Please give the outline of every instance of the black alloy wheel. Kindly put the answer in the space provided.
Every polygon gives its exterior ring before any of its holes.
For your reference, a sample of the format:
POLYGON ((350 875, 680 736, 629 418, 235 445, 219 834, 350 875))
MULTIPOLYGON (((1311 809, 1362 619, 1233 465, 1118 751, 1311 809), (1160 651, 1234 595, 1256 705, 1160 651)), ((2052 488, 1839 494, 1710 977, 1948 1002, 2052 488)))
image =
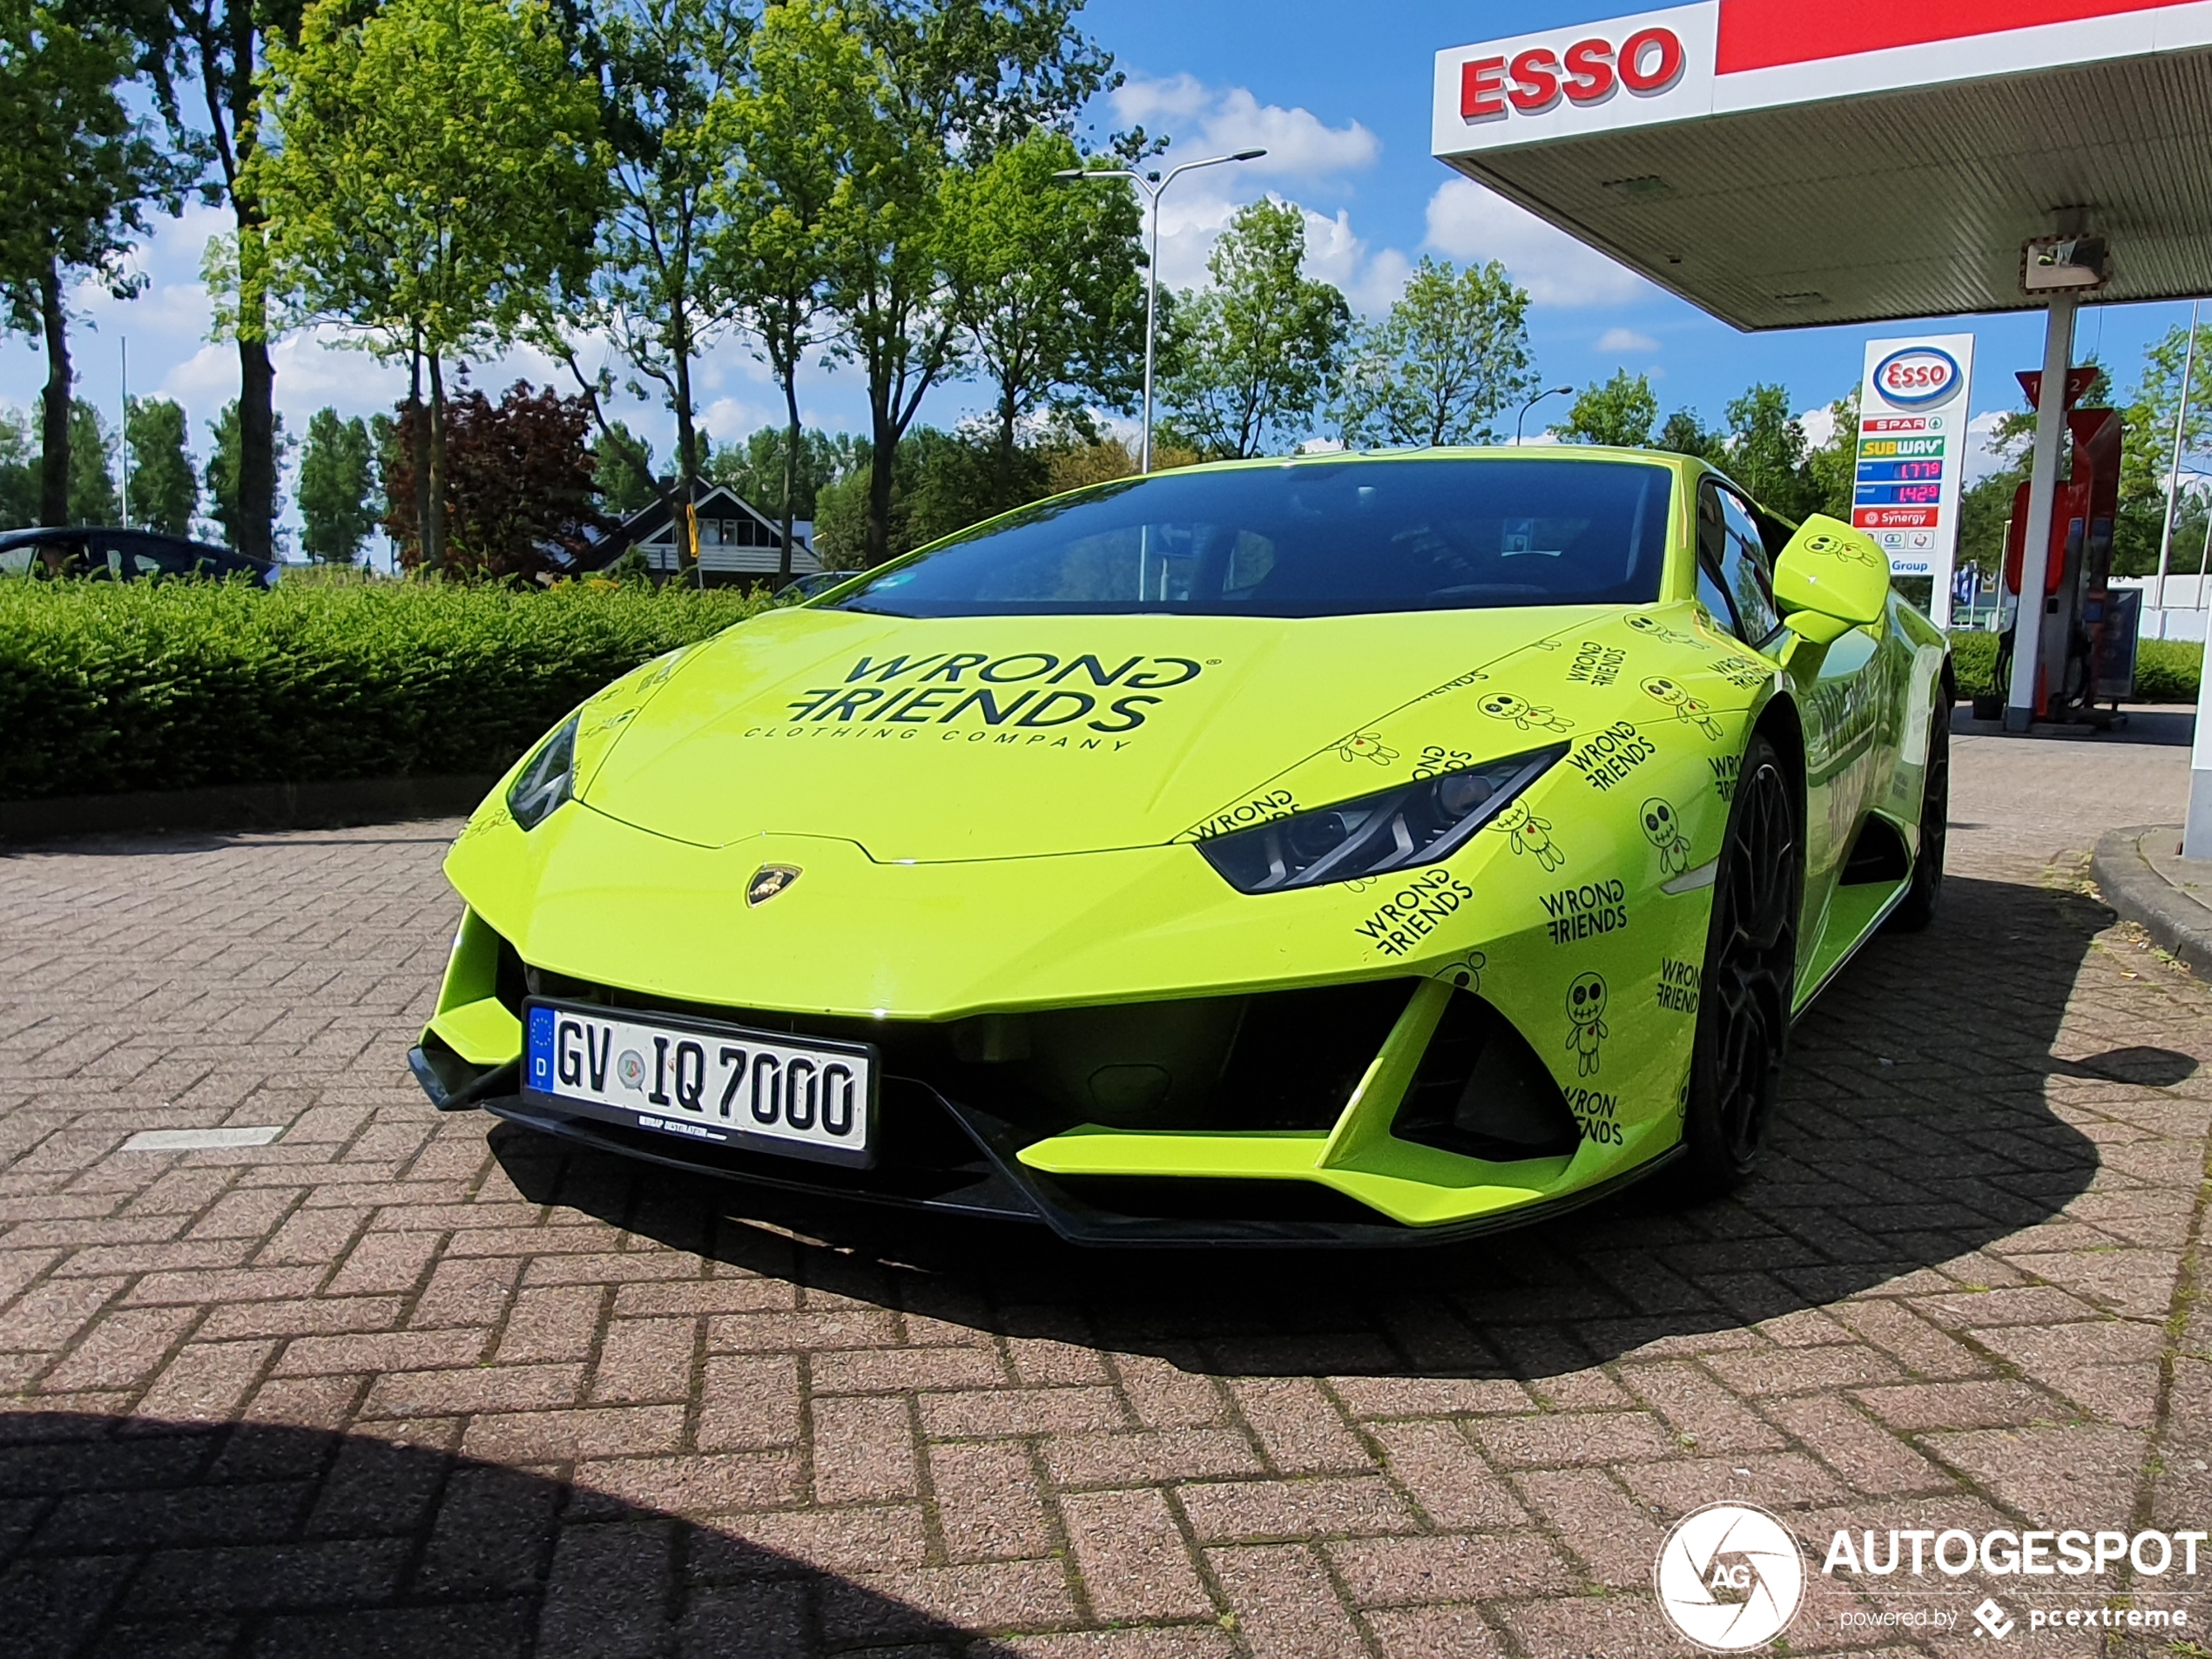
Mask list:
POLYGON ((1804 863, 1797 789, 1772 741, 1754 732, 1743 756, 1716 880, 1683 1131, 1686 1185, 1698 1196, 1716 1196, 1735 1188, 1750 1174, 1760 1152, 1779 1092, 1792 1011, 1804 863))
POLYGON ((1905 934, 1922 931, 1931 924, 1938 909, 1945 869, 1949 805, 1950 718, 1956 694, 1950 664, 1946 661, 1938 687, 1940 693, 1931 710, 1929 738, 1919 826, 1919 850, 1914 862, 1907 891, 1888 919, 1888 927, 1905 934))

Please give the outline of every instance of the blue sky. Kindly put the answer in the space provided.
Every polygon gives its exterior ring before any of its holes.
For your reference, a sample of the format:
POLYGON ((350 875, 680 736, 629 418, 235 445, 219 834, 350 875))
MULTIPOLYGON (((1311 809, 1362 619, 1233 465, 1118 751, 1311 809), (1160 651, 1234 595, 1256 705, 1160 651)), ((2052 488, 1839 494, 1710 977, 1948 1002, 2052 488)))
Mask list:
MULTIPOLYGON (((1799 410, 1821 408, 1856 383, 1865 339, 1912 332, 1910 324, 1739 334, 1453 175, 1427 154, 1431 58, 1440 47, 1621 14, 1635 6, 1526 0, 1509 5, 1275 0, 1264 6, 1174 0, 1091 0, 1085 26, 1116 54, 1130 84, 1089 114, 1095 138, 1135 121, 1173 137, 1177 157, 1266 145, 1267 160, 1184 177, 1163 209, 1163 280, 1184 286, 1200 279, 1210 242, 1238 204, 1272 192, 1309 210, 1311 262, 1366 311, 1385 307, 1411 263, 1425 253, 1502 260, 1532 294, 1531 333, 1545 379, 1579 386, 1623 368, 1652 374, 1664 409, 1688 405, 1716 422, 1725 402, 1754 380, 1784 382, 1799 410)), ((164 225, 141 257, 152 285, 127 305, 91 289, 80 293, 74 344, 84 395, 114 410, 119 339, 128 336, 132 391, 174 396, 187 406, 196 449, 205 456, 207 423, 236 390, 235 353, 206 342, 207 307, 198 278, 201 246, 221 215, 199 209, 164 225)), ((349 415, 388 408, 403 389, 403 372, 315 339, 293 339, 278 347, 277 402, 293 434, 326 402, 349 415)), ((740 339, 719 342, 703 366, 701 399, 710 431, 725 440, 777 419, 780 399, 740 339)), ((2019 403, 2010 372, 2040 358, 2040 314, 1946 320, 1941 327, 1978 334, 1976 412, 1993 415, 2019 403)), ((2077 353, 2097 350, 2124 386, 2133 382, 2143 344, 2187 318, 2186 305, 2089 307, 2081 314, 2077 353)), ((809 372, 801 396, 808 420, 834 428, 865 425, 863 388, 852 372, 809 372)), ((18 338, 0 347, 0 404, 31 405, 44 378, 42 355, 18 338)), ((559 383, 544 361, 520 354, 475 369, 475 382, 496 392, 518 376, 559 383)), ((982 401, 975 388, 954 384, 933 395, 922 418, 948 426, 982 401)), ((624 411, 667 449, 668 415, 642 404, 624 411)))

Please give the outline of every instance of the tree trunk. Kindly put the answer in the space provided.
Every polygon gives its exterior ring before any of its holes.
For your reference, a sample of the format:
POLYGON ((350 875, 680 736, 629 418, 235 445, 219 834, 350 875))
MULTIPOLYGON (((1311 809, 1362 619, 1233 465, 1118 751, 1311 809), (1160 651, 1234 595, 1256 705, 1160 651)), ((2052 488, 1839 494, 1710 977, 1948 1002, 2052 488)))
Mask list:
POLYGON ((797 484, 799 453, 802 437, 799 412, 795 387, 797 352, 787 354, 791 367, 782 374, 787 411, 786 452, 785 460, 780 544, 778 587, 792 580, 793 560, 794 500, 797 484))
POLYGON ((440 355, 435 349, 427 355, 430 387, 428 463, 429 486, 428 514, 424 525, 424 568, 435 572, 442 570, 446 558, 445 529, 445 412, 440 355))
POLYGON ((263 340, 242 338, 239 343, 240 374, 238 514, 232 530, 238 551, 257 559, 275 558, 273 528, 275 516, 276 472, 273 397, 273 367, 263 340))
POLYGON ((41 523, 53 527, 69 523, 68 501, 70 456, 69 424, 72 374, 67 344, 67 321, 63 306, 61 273, 52 256, 39 280, 42 327, 50 372, 43 396, 42 434, 41 523))
POLYGON ((895 455, 900 435, 883 394, 872 396, 872 445, 868 499, 864 536, 864 563, 871 570, 889 558, 889 523, 894 474, 895 455))
POLYGON ((410 354, 410 385, 408 397, 408 432, 415 509, 415 539, 418 569, 427 561, 431 496, 428 427, 421 395, 422 358, 418 341, 410 354))

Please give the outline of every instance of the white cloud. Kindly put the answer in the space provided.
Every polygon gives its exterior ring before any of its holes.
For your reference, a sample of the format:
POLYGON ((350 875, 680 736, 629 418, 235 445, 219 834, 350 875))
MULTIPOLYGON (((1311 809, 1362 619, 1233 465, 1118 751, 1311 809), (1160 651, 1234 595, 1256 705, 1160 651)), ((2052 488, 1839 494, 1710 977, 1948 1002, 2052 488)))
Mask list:
POLYGON ((1660 291, 1620 264, 1471 180, 1455 177, 1441 184, 1427 205, 1427 246, 1457 260, 1500 260, 1537 304, 1574 307, 1612 305, 1657 295, 1660 291))
MULTIPOLYGON (((1374 166, 1383 149, 1377 135, 1356 120, 1334 127, 1307 109, 1262 104, 1248 88, 1215 86, 1184 73, 1170 78, 1132 79, 1112 96, 1117 118, 1172 136, 1172 148, 1154 165, 1163 172, 1179 162, 1264 147, 1267 155, 1252 162, 1227 164, 1184 174, 1163 196, 1160 206, 1160 280, 1168 287, 1191 288, 1207 282, 1206 261, 1214 243, 1240 206, 1265 196, 1293 200, 1301 195, 1343 193, 1347 176, 1374 166)), ((1375 251, 1352 231, 1348 211, 1339 208, 1334 217, 1307 208, 1308 253, 1312 273, 1336 284, 1360 312, 1386 308, 1402 288, 1410 261, 1394 249, 1375 251)))
POLYGON ((1656 352, 1661 348, 1661 343, 1653 337, 1626 327, 1615 327, 1606 330, 1596 341, 1593 349, 1599 353, 1642 354, 1656 352))

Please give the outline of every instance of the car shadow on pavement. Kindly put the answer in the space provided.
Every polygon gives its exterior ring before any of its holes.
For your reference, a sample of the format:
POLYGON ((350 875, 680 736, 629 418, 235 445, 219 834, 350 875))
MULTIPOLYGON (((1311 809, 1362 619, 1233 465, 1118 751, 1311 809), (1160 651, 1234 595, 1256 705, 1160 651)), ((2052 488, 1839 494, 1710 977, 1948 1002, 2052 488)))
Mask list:
POLYGON ((2188 1078, 2195 1059, 2151 1047, 2060 1060, 2053 1051, 2080 963, 2113 914, 2088 897, 2056 889, 1953 878, 1937 923, 1923 935, 1879 935, 1797 1023, 1784 1098, 1759 1174, 1730 1199, 1684 1204, 1662 1178, 1554 1221, 1462 1244, 1414 1251, 1082 1251, 1036 1230, 804 1199, 669 1173, 502 1125, 490 1135, 494 1151, 526 1197, 575 1208, 671 1246, 846 1298, 1009 1336, 1044 1337, 1161 1356, 1211 1374, 1337 1374, 1537 1377, 1578 1370, 1660 1339, 1711 1332, 1814 1309, 1961 1258, 2056 1217, 2098 1171, 2097 1146, 2046 1097, 2053 1077, 2164 1088, 2188 1078))
POLYGON ((754 1543, 599 1490, 448 1453, 434 1445, 260 1423, 188 1424, 68 1413, 0 1413, 0 1647, 17 1659, 85 1654, 394 1656, 671 1654, 792 1658, 901 1641, 900 1653, 941 1653, 957 1633, 906 1604, 754 1543))

